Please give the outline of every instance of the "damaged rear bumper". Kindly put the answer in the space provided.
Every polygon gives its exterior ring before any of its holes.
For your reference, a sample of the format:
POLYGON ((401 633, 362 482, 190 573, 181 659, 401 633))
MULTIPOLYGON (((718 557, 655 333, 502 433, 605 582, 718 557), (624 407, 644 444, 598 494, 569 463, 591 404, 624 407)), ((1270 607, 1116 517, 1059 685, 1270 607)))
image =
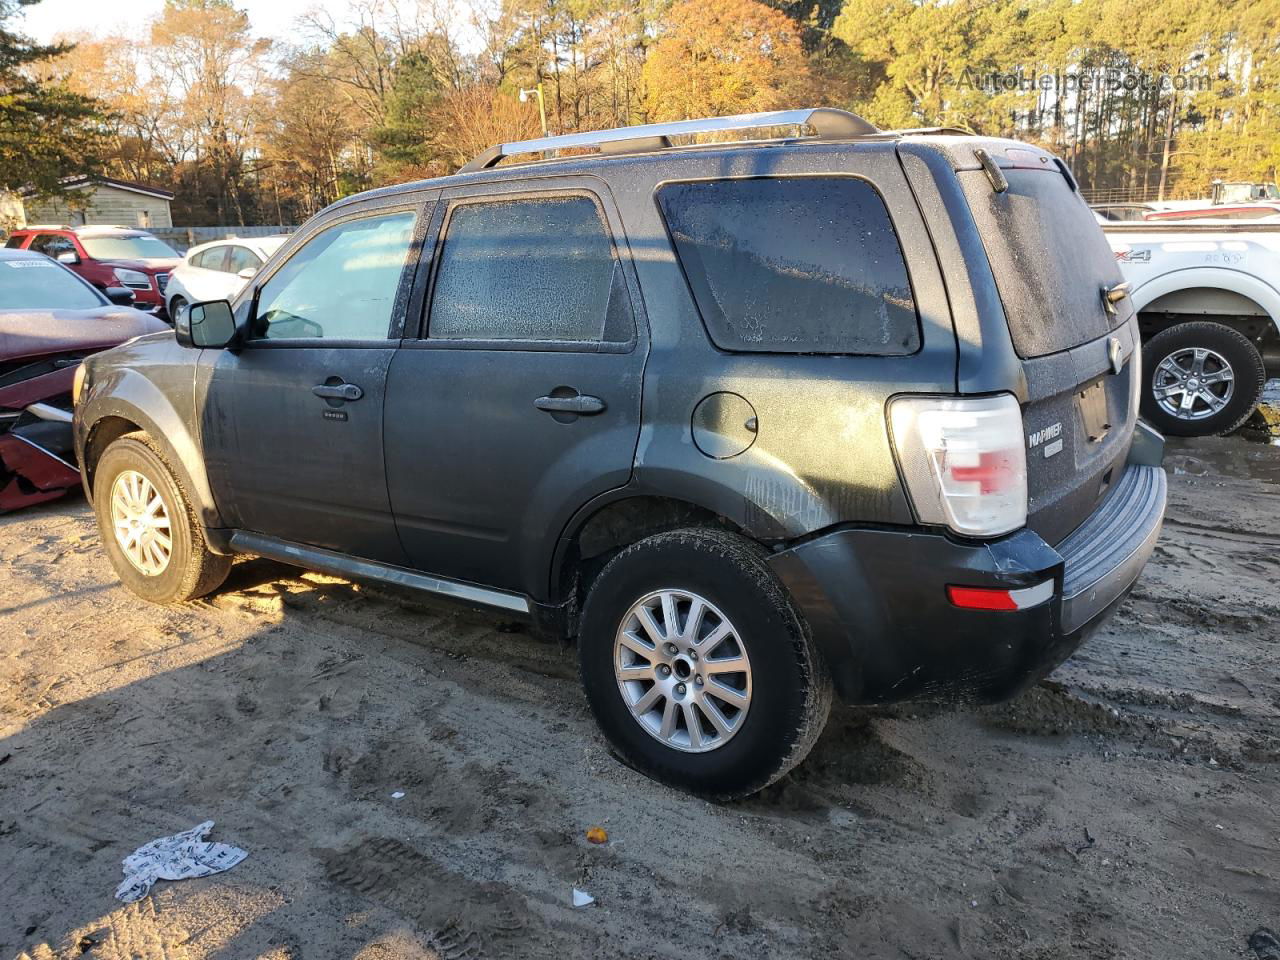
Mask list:
POLYGON ((961 542, 933 532, 874 529, 838 529, 773 555, 769 560, 807 620, 841 697, 848 702, 870 704, 922 698, 998 701, 1012 697, 1050 672, 1092 634, 1129 591, 1153 550, 1161 529, 1167 497, 1164 469, 1149 463, 1130 462, 1119 482, 1082 526, 1054 548, 1029 529, 986 543, 961 542), (1016 610, 981 610, 958 607, 947 598, 949 585, 1019 591, 1040 601, 1016 610))

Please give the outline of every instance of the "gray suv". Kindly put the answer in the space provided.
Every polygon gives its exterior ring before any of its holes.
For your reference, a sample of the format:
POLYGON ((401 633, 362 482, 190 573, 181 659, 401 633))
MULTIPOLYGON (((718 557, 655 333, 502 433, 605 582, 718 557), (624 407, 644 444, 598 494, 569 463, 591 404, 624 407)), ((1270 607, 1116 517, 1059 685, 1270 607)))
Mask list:
POLYGON ((885 132, 841 110, 814 109, 638 127, 499 145, 451 176, 368 192, 333 204, 291 237, 236 300, 193 304, 174 332, 149 336, 87 360, 77 387, 76 446, 108 554, 125 585, 151 602, 181 602, 217 589, 238 553, 406 587, 519 615, 577 641, 583 685, 600 727, 627 762, 656 778, 715 799, 749 795, 803 760, 822 729, 832 694, 861 705, 921 697, 989 701, 1012 697, 1065 659, 1123 598, 1149 556, 1161 527, 1166 493, 1160 437, 1136 422, 1140 353, 1135 316, 1108 246, 1065 165, 1034 146, 942 130, 885 132))

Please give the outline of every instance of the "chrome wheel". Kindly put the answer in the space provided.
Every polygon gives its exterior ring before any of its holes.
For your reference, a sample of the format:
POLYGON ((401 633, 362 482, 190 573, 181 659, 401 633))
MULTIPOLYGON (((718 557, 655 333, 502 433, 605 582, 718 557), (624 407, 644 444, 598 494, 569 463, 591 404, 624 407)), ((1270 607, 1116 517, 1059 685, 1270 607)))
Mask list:
POLYGON ((145 475, 133 470, 125 470, 118 475, 112 487, 110 501, 111 515, 116 541, 131 564, 146 576, 159 576, 168 568, 172 552, 172 536, 167 508, 157 489, 145 475))
POLYGON ((1155 366, 1152 382, 1153 397, 1163 411, 1178 419, 1196 421, 1215 415, 1227 405, 1234 393, 1234 375, 1231 366, 1220 353, 1204 347, 1188 347, 1173 351, 1155 366))
POLYGON ((642 597, 625 613, 615 639, 614 668, 619 690, 634 719, 651 735, 669 747, 686 752, 703 752, 723 747, 743 726, 751 703, 752 687, 751 668, 747 653, 733 625, 717 607, 695 593, 665 588, 642 597))

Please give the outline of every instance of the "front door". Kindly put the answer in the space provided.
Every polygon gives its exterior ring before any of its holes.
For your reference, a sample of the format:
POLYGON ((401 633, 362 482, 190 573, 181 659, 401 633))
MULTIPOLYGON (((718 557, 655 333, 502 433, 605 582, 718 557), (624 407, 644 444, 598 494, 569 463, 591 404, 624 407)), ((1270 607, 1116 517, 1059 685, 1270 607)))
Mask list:
POLYGON ((641 386, 647 339, 638 318, 638 291, 630 265, 614 244, 622 234, 615 212, 597 180, 555 180, 559 187, 512 195, 504 184, 446 192, 435 217, 439 227, 429 309, 418 339, 408 338, 390 365, 386 427, 389 489, 400 537, 415 566, 440 575, 544 597, 551 549, 572 513, 594 496, 628 483, 639 433, 641 386))
POLYGON ((212 355, 202 417, 202 439, 209 476, 223 519, 236 528, 386 562, 404 562, 388 501, 384 464, 383 419, 386 378, 401 330, 403 307, 411 281, 411 250, 417 211, 408 209, 343 220, 319 230, 274 271, 260 288, 244 346, 212 355))

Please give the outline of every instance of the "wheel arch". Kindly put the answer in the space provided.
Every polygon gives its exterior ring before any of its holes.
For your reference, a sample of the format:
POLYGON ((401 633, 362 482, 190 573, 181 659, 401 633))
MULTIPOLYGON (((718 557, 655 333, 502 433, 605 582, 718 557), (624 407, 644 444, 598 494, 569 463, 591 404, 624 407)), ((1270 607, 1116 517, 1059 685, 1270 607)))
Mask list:
POLYGON ((646 536, 684 527, 697 526, 716 527, 750 537, 739 525, 710 506, 687 499, 642 492, 632 489, 622 489, 596 498, 581 507, 568 522, 557 541, 550 565, 549 587, 554 602, 563 602, 577 597, 584 575, 588 578, 616 551, 646 536))
POLYGON ((1256 306, 1259 314, 1269 320, 1271 333, 1280 333, 1280 291, 1266 282, 1241 271, 1210 267, 1201 267, 1171 271, 1136 287, 1130 295, 1137 313, 1160 311, 1162 303, 1174 313, 1211 322, 1220 317, 1234 317, 1242 314, 1229 311, 1233 302, 1243 307, 1250 303, 1256 306), (1199 313, 1189 313, 1180 301, 1186 296, 1201 290, 1220 298, 1219 311, 1199 313), (1241 298, 1246 304, 1238 304, 1241 298))
POLYGON ((148 435, 177 475, 205 529, 214 529, 224 526, 211 490, 198 442, 178 412, 164 394, 150 380, 133 370, 121 368, 112 371, 109 393, 96 399, 91 398, 84 413, 79 415, 83 440, 80 456, 86 494, 91 500, 96 466, 103 453, 112 442, 129 433, 140 431, 148 435))

